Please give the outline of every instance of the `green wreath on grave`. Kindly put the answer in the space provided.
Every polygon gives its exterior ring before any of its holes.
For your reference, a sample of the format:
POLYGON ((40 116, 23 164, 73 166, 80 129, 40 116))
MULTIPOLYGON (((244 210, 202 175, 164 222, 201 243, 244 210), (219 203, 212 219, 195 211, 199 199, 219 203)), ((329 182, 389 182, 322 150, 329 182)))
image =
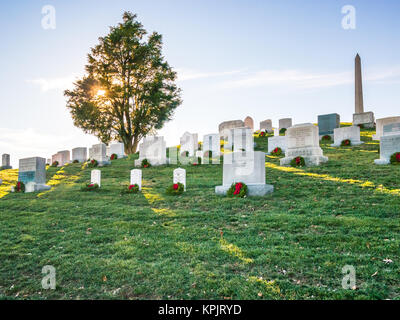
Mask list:
POLYGON ((95 191, 99 189, 99 185, 97 183, 93 184, 91 183, 89 184, 85 184, 85 185, 81 187, 81 191, 95 191))
POLYGON ((181 183, 171 184, 166 190, 166 193, 170 195, 179 195, 183 193, 184 191, 184 185, 181 183))
POLYGON ((59 163, 58 161, 54 161, 51 166, 52 167, 58 167, 59 163))
POLYGON ((146 159, 143 159, 141 163, 141 167, 144 168, 146 168, 151 167, 151 166, 150 162, 146 159))
POLYGON ((93 159, 89 161, 87 165, 88 168, 94 168, 98 166, 98 161, 94 159, 93 159))
POLYGON ((114 153, 113 153, 110 158, 110 160, 114 160, 118 159, 118 155, 114 153))
POLYGON ((390 158, 390 163, 394 165, 400 165, 400 152, 395 152, 397 153, 392 154, 390 158))
POLYGON ((299 156, 298 156, 294 158, 293 158, 290 163, 291 166, 294 167, 301 167, 305 166, 305 159, 303 157, 299 156))
POLYGON ((351 146, 351 140, 347 139, 346 139, 341 142, 341 146, 351 146))
POLYGON ((326 141, 327 142, 332 140, 331 136, 329 135, 325 135, 322 137, 322 141, 326 141))
POLYGON ((73 160, 74 165, 75 164, 79 163, 79 160, 73 160))
POLYGON ((259 137, 265 137, 266 136, 266 132, 265 131, 262 131, 259 133, 259 137))
POLYGON ((279 130, 279 134, 285 134, 287 130, 286 128, 282 128, 279 130))
POLYGON ((280 156, 282 153, 282 149, 280 147, 276 147, 276 148, 272 150, 271 155, 278 156, 280 156))
POLYGON ((140 189, 138 184, 132 184, 134 185, 129 185, 128 189, 127 190, 128 193, 137 193, 141 190, 140 189))
POLYGON ((232 197, 236 197, 243 198, 247 196, 248 188, 246 184, 242 182, 236 182, 238 183, 233 183, 227 192, 227 196, 232 197))
POLYGON ((25 193, 25 184, 23 182, 19 181, 18 181, 14 187, 14 192, 19 193, 25 193))

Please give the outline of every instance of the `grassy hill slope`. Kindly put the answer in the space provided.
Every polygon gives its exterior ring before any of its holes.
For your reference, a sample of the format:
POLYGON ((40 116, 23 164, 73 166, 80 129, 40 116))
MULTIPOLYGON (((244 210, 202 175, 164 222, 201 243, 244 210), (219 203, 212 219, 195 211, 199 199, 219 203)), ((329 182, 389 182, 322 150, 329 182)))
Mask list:
MULTIPOLYGON (((0 298, 63 299, 105 298, 128 299, 279 299, 399 299, 400 295, 400 219, 400 166, 377 166, 372 163, 378 156, 379 143, 371 140, 372 131, 362 130, 362 138, 366 143, 360 146, 333 148, 327 144, 321 145, 330 162, 318 167, 299 169, 279 167, 279 158, 266 156, 266 182, 274 185, 275 193, 262 198, 233 199, 215 196, 214 187, 222 183, 222 165, 187 166, 187 193, 177 197, 165 195, 165 189, 172 181, 172 172, 176 165, 143 169, 143 192, 139 194, 121 194, 121 189, 129 183, 129 172, 133 167, 133 159, 114 160, 111 167, 102 168, 102 189, 97 192, 81 192, 80 187, 90 179, 90 170, 78 164, 71 164, 61 168, 49 168, 47 172, 52 190, 39 194, 8 194, 9 185, 17 180, 17 170, 0 171, 0 177, 5 183, 0 189, 0 298), (57 272, 57 290, 45 290, 41 288, 42 268, 46 265, 53 265, 57 272), (342 290, 342 268, 346 265, 353 265, 356 270, 356 290, 342 290)), ((267 137, 255 139, 259 150, 266 151, 267 137)))

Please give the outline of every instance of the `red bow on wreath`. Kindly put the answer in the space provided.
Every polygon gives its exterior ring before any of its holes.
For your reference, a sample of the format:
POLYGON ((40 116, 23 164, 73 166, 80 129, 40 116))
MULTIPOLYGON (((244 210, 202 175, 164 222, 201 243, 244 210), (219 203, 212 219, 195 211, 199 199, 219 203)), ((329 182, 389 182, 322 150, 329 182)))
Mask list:
POLYGON ((235 195, 236 195, 240 193, 242 186, 242 184, 241 183, 237 183, 235 186, 234 196, 235 195))
POLYGON ((300 164, 301 160, 300 157, 298 157, 295 159, 296 163, 296 164, 300 164))
POLYGON ((400 162, 400 153, 398 153, 397 152, 396 157, 397 162, 400 162))
POLYGON ((180 187, 179 186, 178 184, 174 184, 173 187, 174 190, 176 190, 180 187))

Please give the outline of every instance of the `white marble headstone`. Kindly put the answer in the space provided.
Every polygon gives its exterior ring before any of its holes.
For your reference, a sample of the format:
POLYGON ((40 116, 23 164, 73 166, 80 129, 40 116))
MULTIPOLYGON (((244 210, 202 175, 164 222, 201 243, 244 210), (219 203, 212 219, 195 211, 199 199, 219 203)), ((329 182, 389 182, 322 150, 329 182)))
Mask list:
POLYGON ((180 183, 184 185, 184 191, 186 191, 186 170, 182 168, 178 168, 173 171, 173 184, 180 183))
POLYGON ((133 169, 132 171, 131 169, 130 185, 135 185, 136 183, 139 187, 139 190, 141 190, 142 186, 142 170, 138 169, 133 169))
POLYGON ((101 171, 96 169, 97 170, 92 170, 91 173, 91 184, 98 184, 99 187, 101 187, 101 171))

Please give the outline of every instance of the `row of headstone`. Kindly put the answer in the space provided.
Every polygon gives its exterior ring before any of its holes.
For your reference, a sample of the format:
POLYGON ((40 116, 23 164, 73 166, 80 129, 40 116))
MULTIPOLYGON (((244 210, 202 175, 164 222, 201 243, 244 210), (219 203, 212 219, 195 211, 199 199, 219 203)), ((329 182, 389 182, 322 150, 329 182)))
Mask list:
POLYGON ((53 163, 58 162, 58 166, 60 167, 65 165, 66 164, 71 162, 70 151, 68 150, 63 150, 65 151, 60 151, 53 155, 52 154, 52 158, 51 162, 53 163))
POLYGON ((109 157, 107 157, 107 146, 103 143, 99 143, 101 144, 96 144, 89 148, 89 159, 92 160, 96 160, 98 164, 98 166, 102 166, 111 164, 109 157))
POLYGON ((396 134, 400 132, 400 116, 395 116, 397 117, 389 117, 378 119, 376 121, 376 134, 372 136, 373 141, 374 140, 380 140, 381 136, 386 135, 391 135, 396 134))
MULTIPOLYGON (((186 191, 186 170, 181 168, 178 168, 173 171, 173 182, 174 184, 179 183, 183 184, 184 188, 184 191, 186 191)), ((136 183, 139 187, 139 190, 142 190, 142 170, 138 169, 134 169, 130 171, 130 185, 135 185, 136 183)), ((91 184, 97 184, 100 188, 101 186, 101 170, 96 169, 91 171, 91 184)))

